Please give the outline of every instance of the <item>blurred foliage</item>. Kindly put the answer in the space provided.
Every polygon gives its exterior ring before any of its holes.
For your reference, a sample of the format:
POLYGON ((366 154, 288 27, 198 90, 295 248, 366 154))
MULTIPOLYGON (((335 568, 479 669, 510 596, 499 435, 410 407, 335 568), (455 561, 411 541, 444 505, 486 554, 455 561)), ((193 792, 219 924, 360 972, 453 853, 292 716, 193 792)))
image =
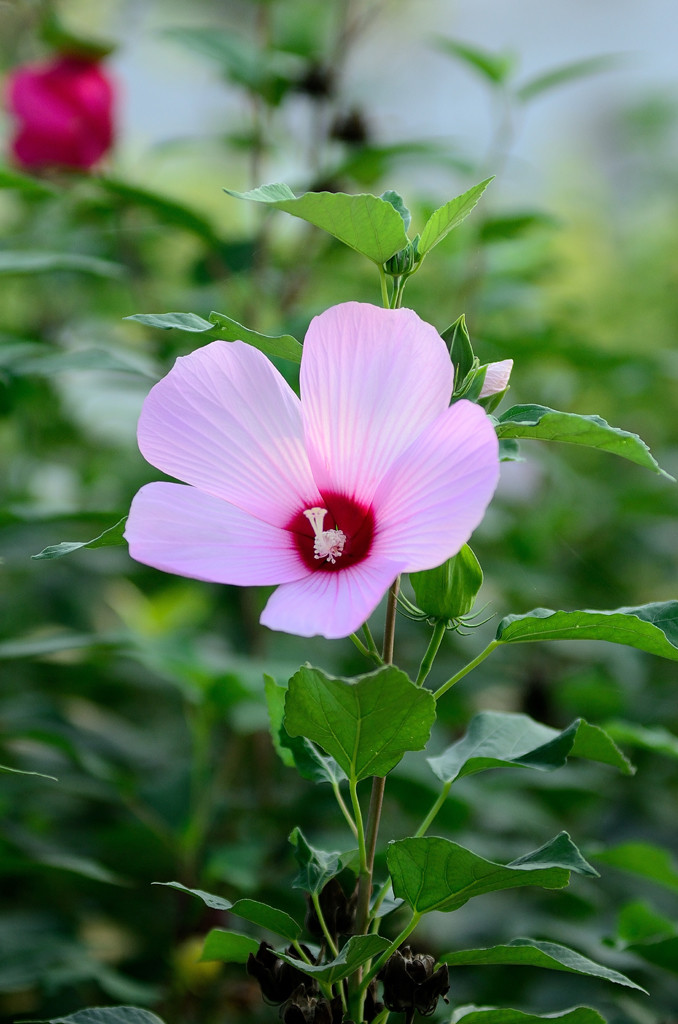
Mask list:
MULTIPOLYGON (((126 316, 187 309, 206 319, 215 308, 260 334, 301 337, 316 311, 347 298, 380 301, 376 269, 309 225, 230 198, 204 200, 200 164, 218 157, 224 187, 246 189, 280 177, 295 152, 308 169, 291 183, 296 190, 384 191, 393 172, 433 164, 444 181, 443 195, 414 186, 406 197, 416 231, 443 199, 461 192, 489 170, 445 141, 381 145, 366 96, 357 106, 345 93, 346 61, 357 38, 389 15, 376 4, 275 0, 196 5, 196 23, 161 32, 167 62, 187 47, 213 70, 236 109, 224 135, 193 139, 180 190, 154 190, 152 175, 111 166, 104 175, 27 177, 8 167, 0 171, 1 289, 0 302, 1 672, 0 762, 12 769, 55 777, 3 773, 0 857, 5 896, 0 917, 0 1009, 7 1019, 61 1015, 89 1005, 120 1002, 150 1007, 171 1024, 272 1019, 243 969, 198 961, 204 935, 229 916, 151 882, 176 880, 230 897, 252 896, 303 916, 302 897, 288 888, 295 869, 287 837, 294 824, 333 849, 340 843, 330 787, 306 784, 278 760, 267 730, 262 673, 284 682, 303 660, 351 674, 367 668, 350 642, 328 644, 268 633, 257 625, 265 594, 168 577, 131 562, 122 546, 76 551, 63 559, 30 559, 54 543, 89 541, 120 522, 137 487, 156 476, 135 449, 135 419, 149 385, 203 338, 123 321, 126 316)), ((482 362, 514 357, 511 400, 601 416, 647 440, 661 465, 677 476, 678 192, 671 148, 678 112, 663 96, 617 112, 597 195, 588 194, 566 216, 504 204, 500 178, 472 218, 445 240, 408 287, 407 302, 442 331, 464 312, 482 362)), ((477 710, 524 711, 559 730, 580 714, 596 725, 615 721, 620 742, 639 768, 633 780, 581 762, 549 777, 500 771, 463 780, 441 812, 436 829, 488 857, 530 849, 564 826, 589 855, 637 842, 675 854, 678 719, 674 664, 611 645, 562 643, 507 649, 444 698, 442 747, 458 736, 477 710)), ((536 607, 608 608, 673 598, 678 567, 675 486, 613 456, 524 443, 525 462, 505 463, 500 493, 472 543, 486 575, 480 599, 496 619, 468 637, 450 636, 433 674, 436 686, 491 637, 499 616, 536 607)), ((452 1003, 501 1003, 547 1012, 590 999, 615 1024, 661 1024, 678 1002, 673 945, 678 928, 676 867, 643 872, 648 857, 619 856, 598 861, 602 879, 579 878, 563 893, 501 894, 422 925, 434 950, 476 946, 527 934, 569 944, 624 971, 651 990, 652 998, 609 991, 591 979, 503 966, 452 969, 452 1003)), ((438 794, 434 780, 407 757, 392 775, 382 834, 403 837, 438 794)), ((38 5, 26 1, 1 14, 4 65, 41 54, 38 5)), ((504 91, 512 60, 447 40, 437 44, 504 91)), ((415 667, 427 634, 425 625, 400 619, 398 629, 399 664, 415 667)), ((572 78, 572 67, 542 82, 544 90, 572 78)), ((146 164, 158 168, 173 152, 161 148, 146 164)), ((511 102, 529 103, 530 82, 518 89, 511 102)), ((295 365, 276 361, 293 382, 295 365)))

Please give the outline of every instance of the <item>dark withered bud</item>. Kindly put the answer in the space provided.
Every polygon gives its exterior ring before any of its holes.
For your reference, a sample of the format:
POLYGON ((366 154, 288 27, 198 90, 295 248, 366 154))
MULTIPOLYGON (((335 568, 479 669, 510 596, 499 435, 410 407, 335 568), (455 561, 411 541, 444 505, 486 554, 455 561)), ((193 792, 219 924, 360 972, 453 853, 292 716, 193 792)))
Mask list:
POLYGON ((369 131, 367 123, 361 111, 355 108, 346 113, 338 115, 333 122, 330 131, 330 138, 355 146, 365 145, 369 140, 369 131))
POLYGON ((296 84, 297 90, 306 94, 316 100, 328 98, 335 93, 335 76, 333 70, 318 63, 312 63, 296 84))
POLYGON ((268 943, 262 942, 256 954, 250 954, 247 963, 247 972, 257 980, 260 986, 263 998, 268 1002, 277 1004, 285 1002, 297 989, 302 988, 311 982, 309 978, 297 969, 279 958, 273 949, 268 943))
POLYGON ((390 957, 378 975, 383 984, 384 1001, 387 1008, 395 1012, 406 1012, 406 1019, 409 1023, 413 1018, 415 1010, 425 1017, 433 1013, 441 996, 448 1003, 446 996, 449 989, 449 976, 447 964, 435 970, 435 957, 425 954, 413 954, 409 946, 405 946, 390 957))
POLYGON ((281 1010, 281 1018, 284 1024, 342 1024, 343 1011, 341 998, 337 996, 331 1000, 312 994, 300 986, 292 995, 286 1004, 281 1010))
POLYGON ((384 1009, 384 1003, 377 999, 377 984, 375 978, 370 983, 366 991, 364 1006, 364 1014, 363 1019, 366 1024, 370 1024, 384 1009))
MULTIPOLYGON (((332 878, 324 887, 319 896, 320 908, 328 930, 334 940, 339 935, 351 935, 354 927, 357 902, 357 886, 348 898, 337 878, 332 878)), ((307 896, 308 907, 305 920, 306 928, 314 937, 324 941, 325 937, 323 932, 314 906, 309 896, 307 896)))

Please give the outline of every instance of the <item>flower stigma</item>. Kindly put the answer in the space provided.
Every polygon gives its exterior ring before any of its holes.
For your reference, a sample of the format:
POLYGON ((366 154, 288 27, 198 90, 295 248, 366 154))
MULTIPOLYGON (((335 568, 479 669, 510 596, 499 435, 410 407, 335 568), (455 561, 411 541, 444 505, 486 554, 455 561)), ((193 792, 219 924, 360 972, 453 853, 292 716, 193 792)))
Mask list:
POLYGON ((346 540, 346 536, 343 531, 337 529, 323 530, 323 522, 328 510, 320 507, 314 507, 304 511, 303 515, 310 521, 315 537, 314 542, 314 559, 326 559, 330 564, 335 564, 337 558, 342 554, 346 540))

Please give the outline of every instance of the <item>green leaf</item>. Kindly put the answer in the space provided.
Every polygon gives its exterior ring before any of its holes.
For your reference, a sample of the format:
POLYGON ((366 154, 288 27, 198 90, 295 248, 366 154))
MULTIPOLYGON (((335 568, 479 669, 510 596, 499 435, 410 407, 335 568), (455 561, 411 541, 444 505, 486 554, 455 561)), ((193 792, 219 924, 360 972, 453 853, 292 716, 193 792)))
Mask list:
POLYGON ((611 426, 599 416, 560 412, 540 405, 518 405, 509 409, 498 418, 496 429, 498 438, 528 438, 547 441, 555 441, 586 446, 615 454, 673 480, 671 476, 661 469, 646 445, 638 435, 611 426))
POLYGON ((327 882, 342 870, 341 853, 334 851, 325 851, 314 848, 307 842, 300 828, 296 827, 289 836, 289 841, 295 848, 295 857, 300 867, 300 871, 293 881, 293 888, 299 888, 310 893, 319 895, 327 882))
POLYGON ((638 875, 672 891, 678 893, 678 865, 668 850, 648 843, 638 842, 628 842, 601 851, 591 856, 595 861, 638 875))
POLYGON ((124 517, 114 525, 90 541, 84 542, 64 542, 46 547, 40 552, 32 556, 33 559, 56 559, 82 548, 95 548, 122 545, 124 541, 123 532, 127 517, 124 517))
POLYGON ((381 194, 380 198, 388 202, 395 208, 403 220, 405 232, 408 230, 411 222, 411 214, 400 194, 393 190, 388 190, 381 194))
POLYGON ((39 777, 42 778, 57 782, 57 778, 43 773, 23 770, 0 764, 0 772, 5 772, 9 773, 26 775, 39 777))
POLYGON ((298 55, 281 50, 260 47, 248 37, 235 31, 230 26, 227 32, 210 27, 179 27, 166 30, 163 35, 215 61, 227 79, 261 96, 271 105, 277 105, 289 89, 301 76, 305 64, 298 55))
POLYGON ((145 325, 165 330, 177 329, 189 332, 195 332, 199 333, 213 330, 214 325, 209 321, 193 313, 177 312, 171 312, 162 314, 138 314, 126 316, 124 320, 136 321, 145 325))
POLYGON ((375 263, 382 264, 407 245, 408 241, 402 217, 390 202, 370 194, 349 195, 344 193, 308 192, 297 198, 287 184, 278 183, 265 185, 245 193, 224 189, 228 194, 235 197, 263 203, 285 211, 326 231, 350 247, 366 256, 375 263))
POLYGON ((669 601, 640 606, 635 608, 623 608, 607 611, 586 610, 572 611, 558 611, 542 608, 537 608, 521 615, 510 615, 501 620, 498 626, 496 638, 500 643, 512 643, 551 640, 604 640, 629 646, 672 660, 678 660, 678 601, 669 601))
POLYGON ((623 906, 619 914, 617 925, 616 946, 624 949, 633 944, 653 943, 668 938, 674 938, 678 933, 678 929, 673 921, 659 914, 648 904, 642 901, 633 901, 623 906))
POLYGON ((481 712, 471 720, 466 734, 437 757, 427 759, 435 775, 443 782, 450 783, 471 774, 498 767, 524 767, 544 771, 553 771, 565 765, 569 757, 582 757, 614 766, 626 774, 632 774, 633 768, 621 752, 603 730, 579 718, 561 732, 543 725, 523 714, 492 712, 481 712))
POLYGON ((615 741, 676 759, 678 759, 678 736, 660 726, 650 728, 626 721, 614 720, 605 724, 605 730, 615 741))
POLYGON ((553 69, 532 78, 522 85, 516 92, 517 98, 524 102, 528 101, 540 95, 544 92, 587 76, 609 70, 619 66, 621 59, 620 55, 608 54, 585 58, 553 69))
POLYGON ((111 278, 119 278, 127 272, 121 264, 82 254, 33 251, 0 251, 0 274, 28 274, 55 271, 77 271, 91 274, 95 276, 111 278))
POLYGON ((456 1008, 451 1017, 450 1024, 550 1024, 555 1021, 559 1024, 605 1024, 605 1019, 594 1009, 582 1006, 556 1013, 536 1015, 508 1008, 486 1007, 478 1007, 471 1005, 456 1008))
POLYGON ((438 37, 436 42, 439 49, 459 59, 468 66, 477 71, 485 78, 495 85, 503 83, 509 76, 515 65, 515 58, 510 54, 495 54, 471 45, 442 37, 438 37))
POLYGON ((508 866, 515 867, 563 867, 578 874, 594 877, 598 877, 598 873, 584 858, 567 833, 563 831, 555 837, 536 850, 513 860, 508 866))
MULTIPOLYGON (((415 837, 389 843, 387 862, 395 896, 403 899, 419 914, 435 911, 453 911, 464 905, 472 897, 494 891, 534 885, 546 888, 561 888, 568 885, 570 871, 582 871, 580 862, 586 863, 567 836, 569 847, 562 843, 562 834, 543 847, 508 865, 499 864, 485 859, 457 844, 439 837, 415 837)), ((587 864, 587 873, 595 873, 587 864)))
POLYGON ((152 372, 140 362, 105 348, 91 348, 72 351, 56 351, 52 349, 45 351, 46 346, 39 352, 28 353, 25 357, 7 361, 13 374, 18 375, 50 376, 63 372, 88 370, 133 373, 156 381, 158 375, 152 372))
POLYGON ((29 197, 41 198, 56 195, 58 191, 55 186, 47 182, 24 174, 5 166, 0 166, 0 188, 11 188, 19 190, 29 197))
POLYGON ((595 962, 567 947, 550 942, 540 941, 527 938, 517 938, 505 945, 499 945, 489 948, 471 949, 446 953, 438 961, 453 966, 484 965, 507 965, 534 966, 601 978, 610 982, 645 992, 641 987, 622 974, 595 962))
POLYGON ((97 1007, 81 1010, 67 1016, 46 1019, 45 1024, 164 1024, 161 1018, 149 1011, 132 1006, 117 1006, 113 1007, 97 1007))
POLYGON ((106 192, 115 200, 119 200, 121 205, 139 207, 156 213, 162 226, 172 225, 191 232, 201 238, 214 248, 220 250, 224 244, 215 231, 211 222, 191 208, 164 195, 123 181, 106 177, 98 177, 95 184, 106 192))
POLYGON ((154 882, 150 884, 156 885, 170 887, 197 897, 203 901, 208 908, 222 911, 231 911, 233 904, 229 900, 219 896, 214 895, 200 889, 189 888, 181 883, 174 881, 168 882, 154 882))
POLYGON ((318 744, 333 757, 350 778, 358 781, 371 776, 384 776, 399 762, 406 751, 424 749, 435 717, 435 701, 429 691, 416 687, 402 671, 389 665, 350 681, 325 675, 318 669, 303 667, 291 678, 285 704, 285 727, 290 736, 303 736, 318 744))
POLYGON ((225 911, 261 926, 291 941, 296 940, 301 934, 301 926, 287 913, 262 902, 245 898, 232 903, 227 899, 211 894, 199 889, 191 889, 177 882, 159 882, 153 884, 171 887, 198 897, 210 908, 225 911))
POLYGON ((292 335, 271 336, 265 335, 245 327, 223 314, 211 311, 209 321, 193 313, 173 312, 162 314, 136 314, 123 318, 165 330, 176 329, 193 333, 210 333, 212 338, 227 341, 239 340, 251 345, 269 355, 287 359, 297 363, 301 360, 302 346, 292 335))
POLYGON ((302 346, 292 335, 273 336, 265 335, 247 328, 223 314, 216 312, 210 312, 210 320, 216 330, 220 339, 227 341, 240 340, 260 350, 268 355, 287 359, 297 363, 301 362, 302 346))
POLYGON ((276 955, 302 972, 321 981, 332 984, 350 976, 359 967, 383 951, 390 945, 389 941, 381 936, 372 934, 368 935, 351 936, 335 959, 327 963, 319 965, 309 965, 283 952, 277 952, 276 955))
POLYGON ((428 252, 452 230, 462 222, 474 208, 488 185, 494 178, 490 177, 471 188, 461 195, 452 199, 435 211, 428 220, 422 232, 418 247, 419 254, 423 256, 428 252))
POLYGON ((230 963, 246 963, 250 954, 256 954, 260 944, 258 940, 243 934, 214 928, 206 936, 200 961, 218 960, 230 963))

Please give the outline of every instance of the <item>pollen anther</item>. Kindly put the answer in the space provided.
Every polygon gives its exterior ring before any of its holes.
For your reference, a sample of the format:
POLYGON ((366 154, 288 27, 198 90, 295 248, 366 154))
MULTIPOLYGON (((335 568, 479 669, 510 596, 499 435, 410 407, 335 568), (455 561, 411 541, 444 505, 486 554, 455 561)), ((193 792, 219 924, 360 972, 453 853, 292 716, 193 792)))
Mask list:
POLYGON ((346 535, 339 529, 322 530, 327 510, 320 507, 314 507, 304 511, 304 515, 310 522, 315 536, 314 543, 314 558, 319 559, 325 559, 332 564, 335 564, 337 558, 342 554, 346 540, 346 535))

